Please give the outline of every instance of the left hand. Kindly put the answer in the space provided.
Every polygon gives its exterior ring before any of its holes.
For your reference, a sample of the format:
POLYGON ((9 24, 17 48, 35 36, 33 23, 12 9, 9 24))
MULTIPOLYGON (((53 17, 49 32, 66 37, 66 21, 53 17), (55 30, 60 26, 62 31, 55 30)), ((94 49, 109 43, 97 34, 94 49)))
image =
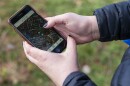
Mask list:
POLYGON ((31 62, 35 64, 44 72, 48 75, 57 86, 62 86, 64 81, 70 73, 77 71, 79 71, 77 59, 77 55, 76 44, 75 40, 71 37, 67 37, 67 50, 66 48, 65 52, 61 53, 54 53, 46 51, 41 50, 34 47, 33 47, 26 42, 23 43, 24 51, 27 57, 31 62))

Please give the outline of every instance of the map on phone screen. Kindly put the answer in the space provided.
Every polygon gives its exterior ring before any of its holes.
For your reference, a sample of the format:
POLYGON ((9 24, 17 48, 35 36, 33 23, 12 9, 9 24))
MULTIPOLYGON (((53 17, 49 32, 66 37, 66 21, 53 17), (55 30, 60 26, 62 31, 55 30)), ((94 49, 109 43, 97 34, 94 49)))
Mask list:
POLYGON ((62 38, 52 29, 47 29, 43 28, 43 25, 47 22, 44 20, 32 10, 31 11, 26 14, 26 15, 14 24, 14 25, 27 39, 32 42, 32 44, 36 47, 47 51, 51 51, 59 45, 63 40, 63 38, 62 38))

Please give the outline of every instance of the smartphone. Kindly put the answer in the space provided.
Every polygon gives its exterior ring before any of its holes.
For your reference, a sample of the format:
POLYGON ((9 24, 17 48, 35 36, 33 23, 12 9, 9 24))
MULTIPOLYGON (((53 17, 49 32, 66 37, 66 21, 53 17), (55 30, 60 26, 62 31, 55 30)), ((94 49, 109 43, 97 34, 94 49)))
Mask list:
POLYGON ((34 47, 38 48, 42 50, 58 53, 61 53, 66 47, 66 40, 58 33, 54 27, 47 29, 43 28, 43 26, 48 22, 38 14, 31 6, 27 5, 26 4, 23 8, 16 13, 8 20, 11 25, 13 26, 15 31, 25 40, 34 47))

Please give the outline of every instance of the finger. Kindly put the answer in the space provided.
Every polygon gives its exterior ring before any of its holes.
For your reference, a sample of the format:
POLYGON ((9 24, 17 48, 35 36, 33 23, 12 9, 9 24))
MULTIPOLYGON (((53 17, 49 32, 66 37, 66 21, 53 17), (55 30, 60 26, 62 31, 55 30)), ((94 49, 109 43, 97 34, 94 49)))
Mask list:
POLYGON ((66 27, 63 26, 65 25, 56 25, 55 28, 59 33, 59 34, 65 38, 66 40, 68 36, 69 35, 69 31, 67 31, 66 27))
MULTIPOLYGON (((27 52, 24 45, 23 46, 24 51, 26 56, 32 63, 37 64, 38 62, 38 61, 27 54, 27 52)), ((24 44, 24 43, 23 43, 24 44)))
POLYGON ((26 53, 29 57, 30 56, 39 61, 40 60, 44 61, 48 58, 50 58, 52 54, 49 52, 38 49, 34 47, 33 47, 26 42, 24 44, 25 51, 26 49, 26 53))
POLYGON ((76 43, 74 39, 72 37, 68 36, 67 39, 67 47, 66 52, 68 53, 72 53, 70 54, 75 55, 76 53, 76 49, 77 51, 76 47, 76 43))
POLYGON ((46 17, 45 20, 50 21, 50 19, 53 17, 46 17))
POLYGON ((65 19, 64 21, 64 16, 63 15, 59 15, 54 17, 48 18, 47 17, 48 22, 46 28, 50 28, 55 26, 56 24, 60 24, 64 23, 65 19))

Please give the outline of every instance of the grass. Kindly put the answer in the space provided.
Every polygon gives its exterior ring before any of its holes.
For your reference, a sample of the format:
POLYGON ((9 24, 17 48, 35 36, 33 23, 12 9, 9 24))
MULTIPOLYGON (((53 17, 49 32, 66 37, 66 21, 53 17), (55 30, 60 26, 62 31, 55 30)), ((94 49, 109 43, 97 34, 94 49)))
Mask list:
MULTIPOLYGON (((22 45, 22 40, 13 29, 7 22, 8 18, 15 12, 25 4, 29 4, 34 7, 37 11, 45 17, 46 16, 54 16, 60 14, 62 14, 68 12, 73 12, 77 13, 81 15, 92 15, 94 10, 96 9, 112 3, 119 2, 119 0, 0 0, 0 21, 1 19, 0 26, 0 86, 54 86, 54 85, 43 72, 34 65, 27 60, 23 52, 22 45)), ((114 73, 114 72, 119 64, 122 56, 124 52, 127 47, 124 43, 120 41, 115 41, 106 43, 102 43, 97 41, 87 44, 78 46, 78 54, 80 67, 81 71, 82 69, 86 64, 90 67, 91 71, 88 75, 98 86, 110 86, 110 82, 114 73)))

